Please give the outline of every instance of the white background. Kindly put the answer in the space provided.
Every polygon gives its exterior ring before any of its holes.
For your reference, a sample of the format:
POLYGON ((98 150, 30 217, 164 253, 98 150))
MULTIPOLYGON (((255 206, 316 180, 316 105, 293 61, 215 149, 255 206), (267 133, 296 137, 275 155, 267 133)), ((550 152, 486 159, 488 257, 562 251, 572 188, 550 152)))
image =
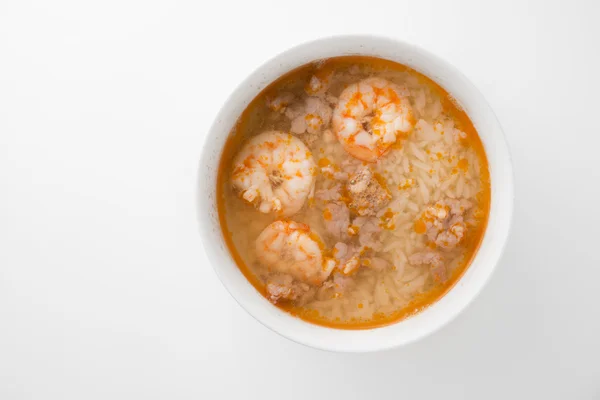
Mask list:
POLYGON ((549 1, 340 1, 190 1, 160 0, 47 1, 1 0, 0 9, 0 399, 302 399, 369 398, 402 399, 600 399, 600 167, 600 113, 600 3, 593 0, 549 1), (273 55, 305 40, 338 33, 378 33, 405 39, 440 55, 463 71, 485 95, 503 125, 514 157, 517 196, 513 231, 504 257, 482 294, 454 322, 420 342, 394 351, 360 355, 326 353, 294 344, 267 330, 243 311, 227 294, 203 256, 197 232, 194 204, 196 169, 203 136, 226 97, 247 74, 273 55))

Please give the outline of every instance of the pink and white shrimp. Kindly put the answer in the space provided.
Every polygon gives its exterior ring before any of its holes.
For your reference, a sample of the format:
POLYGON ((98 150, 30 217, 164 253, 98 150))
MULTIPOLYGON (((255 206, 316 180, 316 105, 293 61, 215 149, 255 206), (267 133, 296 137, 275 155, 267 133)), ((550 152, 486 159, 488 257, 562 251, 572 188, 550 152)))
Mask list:
POLYGON ((320 285, 327 279, 336 265, 335 261, 323 256, 318 236, 312 232, 308 225, 293 221, 278 220, 272 223, 263 230, 256 240, 256 251, 257 259, 273 273, 289 274, 299 281, 315 285, 320 285))
POLYGON ((255 136, 246 143, 234 159, 231 180, 233 187, 240 192, 242 199, 257 206, 260 211, 264 213, 276 212, 283 216, 289 216, 299 211, 313 190, 316 171, 316 166, 311 153, 302 141, 290 134, 278 131, 268 131, 255 136))
POLYGON ((369 78, 349 86, 342 92, 333 114, 332 123, 333 129, 345 150, 354 157, 367 162, 375 162, 381 156, 398 140, 403 136, 411 132, 415 124, 415 120, 411 105, 402 88, 393 83, 381 78, 369 78))

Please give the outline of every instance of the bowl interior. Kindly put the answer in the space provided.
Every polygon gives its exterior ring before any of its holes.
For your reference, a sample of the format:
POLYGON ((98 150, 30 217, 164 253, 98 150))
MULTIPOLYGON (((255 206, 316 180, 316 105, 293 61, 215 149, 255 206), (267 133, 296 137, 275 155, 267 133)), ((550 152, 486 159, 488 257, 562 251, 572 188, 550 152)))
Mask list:
POLYGON ((202 241, 207 257, 224 285, 240 305, 260 322, 276 332, 294 341, 320 349, 355 352, 380 350, 405 344, 431 333, 451 320, 474 298, 484 285, 498 262, 508 235, 512 216, 513 188, 511 163, 507 146, 500 126, 493 112, 479 91, 456 69, 446 62, 427 52, 410 44, 385 38, 366 36, 344 36, 323 39, 303 44, 287 51, 266 62, 237 87, 223 106, 205 138, 198 175, 198 216, 202 241), (222 236, 216 204, 217 171, 222 150, 229 133, 239 116, 254 97, 271 82, 292 69, 315 60, 343 55, 359 55, 379 57, 404 64, 430 77, 451 94, 470 117, 481 138, 488 158, 491 183, 491 205, 488 225, 477 255, 463 276, 445 296, 418 314, 392 325, 368 330, 340 330, 314 325, 294 317, 275 307, 256 291, 239 270, 228 250, 222 236))

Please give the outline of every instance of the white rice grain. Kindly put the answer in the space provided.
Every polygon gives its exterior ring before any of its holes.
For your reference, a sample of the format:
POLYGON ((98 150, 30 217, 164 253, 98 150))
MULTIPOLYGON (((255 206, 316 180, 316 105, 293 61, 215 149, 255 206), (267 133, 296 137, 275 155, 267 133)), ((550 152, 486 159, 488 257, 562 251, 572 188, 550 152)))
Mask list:
POLYGON ((431 166, 423 162, 416 160, 412 160, 411 162, 414 166, 419 168, 425 171, 427 171, 431 170, 431 166))
POLYGON ((428 187, 423 180, 419 177, 417 179, 422 197, 423 201, 423 204, 428 204, 430 196, 428 187))
POLYGON ((457 197, 461 197, 463 193, 464 183, 464 177, 461 175, 458 179, 455 189, 455 196, 457 197))
POLYGON ((410 164, 408 158, 404 158, 403 161, 403 169, 405 174, 408 174, 410 171, 410 164))
POLYGON ((416 156, 419 160, 425 163, 426 161, 427 163, 427 157, 425 153, 418 149, 414 142, 410 142, 409 145, 409 149, 411 150, 412 154, 416 156))

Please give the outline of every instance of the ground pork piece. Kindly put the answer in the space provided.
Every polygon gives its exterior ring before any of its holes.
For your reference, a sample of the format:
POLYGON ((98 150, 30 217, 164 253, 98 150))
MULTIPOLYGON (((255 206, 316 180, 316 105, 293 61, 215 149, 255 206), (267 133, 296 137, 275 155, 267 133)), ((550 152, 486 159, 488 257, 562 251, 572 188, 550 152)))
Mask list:
POLYGON ((343 274, 339 273, 334 273, 333 275, 333 279, 329 281, 332 287, 336 288, 336 290, 344 291, 345 290, 353 286, 354 284, 354 280, 352 277, 344 276, 343 274))
POLYGON ((423 252, 413 253, 409 258, 409 263, 412 265, 422 265, 426 264, 434 266, 441 265, 443 262, 442 256, 439 253, 431 251, 427 251, 423 252))
POLYGON ((271 302, 275 304, 281 300, 292 300, 296 299, 299 295, 294 291, 293 279, 290 275, 280 275, 278 276, 274 276, 269 278, 266 285, 266 290, 268 298, 271 302))
POLYGON ((288 119, 292 120, 301 115, 304 114, 305 108, 303 103, 299 102, 295 102, 288 105, 285 109, 284 114, 288 119))
POLYGON ((299 112, 295 110, 286 114, 291 120, 291 125, 290 132, 297 134, 302 134, 307 131, 310 134, 315 134, 321 131, 322 128, 328 126, 332 115, 332 111, 329 105, 318 97, 307 97, 303 106, 302 111, 299 112))
POLYGON ((338 98, 332 95, 327 95, 326 97, 326 101, 331 105, 335 106, 338 102, 338 98))
POLYGON ((336 185, 326 189, 317 190, 315 194, 315 199, 326 202, 333 201, 338 201, 341 197, 341 185, 336 185))
POLYGON ((429 240, 433 242, 439 247, 445 249, 449 249, 458 245, 465 235, 467 228, 463 218, 463 214, 472 207, 471 203, 465 200, 448 199, 450 200, 439 201, 433 205, 429 206, 420 217, 420 221, 425 224, 425 232, 429 240))
POLYGON ((267 106, 272 110, 276 112, 283 113, 288 111, 288 106, 293 102, 295 97, 292 93, 288 92, 283 92, 274 97, 268 96, 266 102, 267 106))
POLYGON ((303 142, 307 145, 308 148, 314 151, 318 140, 319 139, 319 135, 315 133, 308 133, 302 136, 302 138, 303 142))
POLYGON ((444 282, 447 278, 447 269, 443 260, 443 258, 439 253, 431 251, 426 251, 413 254, 409 257, 409 263, 416 266, 421 265, 430 265, 430 271, 435 281, 440 282, 444 282))
POLYGON ((346 275, 350 274, 362 265, 373 270, 381 271, 389 267, 390 263, 384 259, 379 257, 365 257, 361 255, 368 250, 363 247, 356 247, 339 241, 334 247, 333 253, 338 265, 337 269, 341 272, 346 275))
POLYGON ((365 217, 357 217, 352 222, 352 226, 358 228, 358 239, 362 248, 369 248, 375 251, 381 250, 382 246, 380 238, 382 229, 377 218, 365 217))
POLYGON ((364 167, 361 161, 352 157, 347 158, 342 160, 340 164, 340 171, 347 175, 347 178, 344 180, 349 180, 359 169, 364 167))
POLYGON ((391 199, 391 195, 388 190, 381 185, 374 176, 372 171, 368 166, 360 169, 351 177, 347 187, 350 200, 350 208, 360 216, 374 216, 378 210, 388 204, 391 199))
POLYGON ((336 180, 343 181, 347 181, 349 177, 349 174, 345 172, 341 172, 335 171, 333 174, 333 178, 336 180))
POLYGON ((290 128, 290 132, 296 134, 303 134, 306 130, 306 122, 302 114, 292 120, 290 128))
POLYGON ((343 288, 346 288, 350 286, 354 283, 354 280, 351 278, 343 276, 339 274, 334 274, 333 282, 343 288))
POLYGON ((266 288, 268 299, 275 304, 281 301, 293 301, 305 293, 310 289, 309 285, 300 282, 296 282, 291 275, 285 274, 277 274, 269 277, 267 281, 266 288))
POLYGON ((337 265, 337 269, 341 272, 346 275, 350 274, 356 270, 360 265, 360 253, 353 245, 348 245, 343 242, 339 242, 335 244, 333 251, 334 258, 336 259, 337 265))
POLYGON ((447 224, 448 228, 440 232, 437 236, 435 240, 436 246, 447 249, 455 247, 463 238, 466 232, 466 226, 463 221, 463 217, 458 215, 454 215, 447 224))
POLYGON ((344 260, 346 259, 348 254, 350 254, 351 247, 346 244, 347 243, 341 242, 337 242, 334 246, 333 250, 333 254, 336 259, 339 260, 344 260))
POLYGON ((449 208, 451 214, 456 215, 463 215, 465 212, 473 207, 473 204, 469 201, 465 199, 447 199, 445 202, 449 208))
POLYGON ((328 90, 330 85, 332 81, 333 71, 329 69, 318 69, 310 78, 307 83, 305 87, 305 91, 308 95, 315 96, 324 96, 328 90))
POLYGON ((344 181, 344 182, 348 180, 349 175, 348 173, 343 171, 339 171, 338 167, 332 164, 328 165, 320 168, 322 175, 328 179, 333 178, 333 180, 338 181, 344 181))
POLYGON ((327 165, 320 168, 322 173, 327 177, 332 176, 335 172, 335 166, 330 164, 331 165, 327 165))
POLYGON ((328 126, 332 116, 332 109, 326 102, 321 99, 317 97, 308 97, 305 104, 306 106, 306 118, 308 122, 307 128, 310 133, 317 132, 323 127, 328 126), (314 123, 311 127, 310 118, 316 118, 319 122, 318 126, 314 125, 314 123))
POLYGON ((348 207, 342 203, 331 202, 327 204, 323 211, 323 217, 326 230, 332 236, 337 239, 341 239, 347 237, 350 218, 348 207))

